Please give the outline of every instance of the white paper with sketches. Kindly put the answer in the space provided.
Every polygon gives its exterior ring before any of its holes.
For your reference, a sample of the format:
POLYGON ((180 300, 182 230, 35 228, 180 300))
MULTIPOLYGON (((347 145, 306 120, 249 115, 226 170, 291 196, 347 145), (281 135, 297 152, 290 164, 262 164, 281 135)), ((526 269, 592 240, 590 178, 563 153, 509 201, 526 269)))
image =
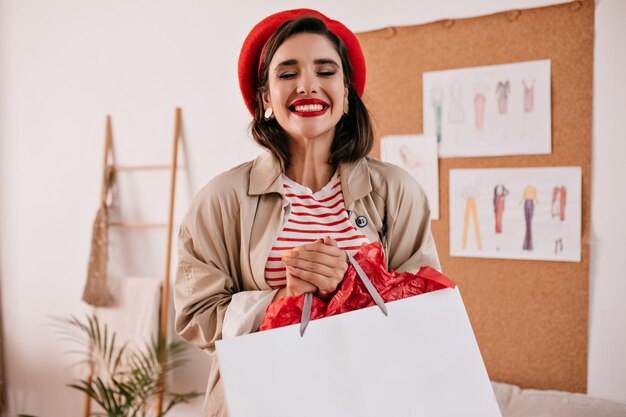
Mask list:
POLYGON ((438 164, 437 145, 435 136, 417 135, 394 135, 381 138, 381 161, 392 163, 401 167, 411 174, 422 187, 427 197, 431 212, 431 219, 439 219, 439 187, 438 164))
POLYGON ((428 72, 423 74, 423 115, 424 133, 436 136, 439 147, 439 157, 459 157, 528 154, 549 154, 551 150, 551 107, 550 60, 541 60, 506 64, 428 72))
POLYGON ((581 167, 534 167, 522 168, 455 169, 449 172, 450 232, 450 256, 581 262, 581 167))

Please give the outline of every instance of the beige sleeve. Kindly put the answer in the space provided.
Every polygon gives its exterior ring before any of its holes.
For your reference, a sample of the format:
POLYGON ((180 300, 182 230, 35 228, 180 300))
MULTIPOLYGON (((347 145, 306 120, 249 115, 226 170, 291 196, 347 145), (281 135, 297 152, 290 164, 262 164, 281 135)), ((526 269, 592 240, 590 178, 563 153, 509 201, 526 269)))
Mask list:
POLYGON ((223 340, 254 332, 258 330, 262 322, 267 308, 272 301, 275 295, 278 290, 259 290, 257 291, 244 291, 234 294, 226 311, 223 324, 222 335, 223 340))
POLYGON ((209 236, 196 237, 192 236, 187 225, 183 224, 179 233, 178 268, 174 290, 174 301, 176 313, 175 322, 175 330, 187 341, 203 349, 214 350, 214 342, 222 338, 222 326, 225 314, 233 294, 236 290, 234 281, 223 268, 224 263, 219 259, 222 248, 217 248, 221 245, 216 239, 209 236))
POLYGON ((431 217, 427 197, 419 184, 407 173, 403 171, 398 174, 403 176, 396 190, 391 190, 388 197, 387 228, 387 243, 389 258, 389 268, 398 272, 408 272, 415 273, 423 266, 430 266, 441 271, 439 259, 430 227, 431 217))

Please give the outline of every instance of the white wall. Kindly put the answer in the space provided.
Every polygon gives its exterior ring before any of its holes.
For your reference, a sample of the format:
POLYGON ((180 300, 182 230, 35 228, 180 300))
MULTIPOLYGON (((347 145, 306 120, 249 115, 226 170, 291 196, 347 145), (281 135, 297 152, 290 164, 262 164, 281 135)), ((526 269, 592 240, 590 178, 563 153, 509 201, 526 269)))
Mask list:
MULTIPOLYGON (((98 202, 105 113, 113 115, 117 162, 124 163, 158 163, 169 160, 174 106, 183 107, 185 144, 175 218, 180 219, 194 192, 212 176, 257 154, 246 132, 249 117, 238 92, 236 65, 240 45, 251 26, 268 14, 282 9, 307 6, 303 1, 256 2, 252 0, 214 3, 200 0, 168 1, 0 0, 0 284, 4 323, 9 405, 6 416, 24 413, 50 417, 80 414, 82 397, 65 386, 72 374, 64 368, 68 362, 50 327, 50 315, 79 314, 87 310, 80 300, 86 269, 92 220, 98 202)), ((626 172, 621 156, 626 152, 625 130, 619 123, 625 112, 626 85, 622 77, 626 70, 626 53, 622 45, 626 35, 626 4, 620 0, 601 0, 597 4, 594 114, 591 299, 589 393, 626 402, 626 304, 621 302, 626 286, 620 258, 624 253, 626 196, 618 191, 626 172)), ((442 18, 475 16, 498 11, 557 3, 549 0, 400 1, 381 9, 380 2, 323 2, 314 7, 360 32, 392 25, 418 24, 442 18)), ((159 276, 163 267, 163 232, 112 232, 112 273, 159 276)), ((119 211, 127 218, 162 219, 165 215, 168 176, 159 172, 121 176, 118 192, 119 211)), ((193 354, 193 372, 176 378, 176 389, 202 388, 208 363, 201 352, 193 354)), ((178 409, 173 415, 198 415, 199 401, 191 407, 178 409)))
POLYGON ((626 38, 626 2, 619 0, 602 0, 597 3, 596 11, 594 77, 594 113, 592 171, 592 219, 590 282, 590 308, 588 390, 590 394, 626 402, 626 302, 626 273, 623 262, 626 254, 626 196, 621 192, 626 175, 626 165, 623 160, 626 150, 626 130, 622 124, 626 113, 626 48, 623 43, 626 38))

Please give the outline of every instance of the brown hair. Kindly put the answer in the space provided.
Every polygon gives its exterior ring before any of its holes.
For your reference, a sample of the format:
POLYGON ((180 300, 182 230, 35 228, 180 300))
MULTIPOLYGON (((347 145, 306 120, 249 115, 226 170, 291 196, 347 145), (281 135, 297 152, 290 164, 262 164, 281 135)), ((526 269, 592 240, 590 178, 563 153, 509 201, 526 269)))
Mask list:
POLYGON ((312 17, 301 17, 284 23, 275 31, 266 44, 262 53, 258 79, 256 85, 256 94, 254 108, 254 118, 251 124, 251 132, 254 139, 259 145, 266 148, 278 158, 285 170, 290 164, 290 156, 288 144, 285 132, 274 118, 268 121, 264 120, 263 93, 268 89, 269 64, 278 48, 291 36, 302 33, 318 34, 327 37, 335 47, 341 59, 344 76, 344 83, 348 88, 348 100, 349 112, 341 118, 336 127, 328 163, 335 167, 341 162, 351 162, 365 157, 371 150, 374 138, 369 112, 353 87, 351 81, 352 68, 349 61, 346 47, 342 40, 329 30, 322 20, 312 17))

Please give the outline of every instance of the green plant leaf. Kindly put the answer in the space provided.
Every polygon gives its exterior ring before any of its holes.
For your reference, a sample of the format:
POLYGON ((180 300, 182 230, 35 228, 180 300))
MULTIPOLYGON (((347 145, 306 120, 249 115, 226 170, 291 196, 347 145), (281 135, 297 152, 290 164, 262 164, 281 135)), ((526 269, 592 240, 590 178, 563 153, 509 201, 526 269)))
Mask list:
POLYGON ((106 412, 91 414, 112 417, 144 417, 152 414, 147 412, 158 394, 163 394, 170 399, 159 416, 164 416, 177 404, 184 403, 203 394, 194 391, 183 393, 164 392, 162 382, 169 371, 184 365, 187 361, 181 356, 189 346, 180 340, 167 344, 163 338, 154 338, 139 349, 131 348, 127 343, 119 347, 117 334, 101 323, 96 315, 90 315, 83 322, 74 316, 56 319, 62 329, 60 333, 64 339, 74 341, 86 347, 85 358, 76 364, 96 365, 101 373, 90 380, 78 380, 68 386, 82 392, 96 402, 106 412), (83 338, 76 336, 75 331, 83 335, 83 338))

